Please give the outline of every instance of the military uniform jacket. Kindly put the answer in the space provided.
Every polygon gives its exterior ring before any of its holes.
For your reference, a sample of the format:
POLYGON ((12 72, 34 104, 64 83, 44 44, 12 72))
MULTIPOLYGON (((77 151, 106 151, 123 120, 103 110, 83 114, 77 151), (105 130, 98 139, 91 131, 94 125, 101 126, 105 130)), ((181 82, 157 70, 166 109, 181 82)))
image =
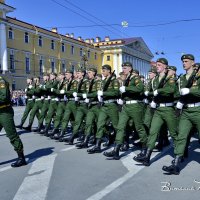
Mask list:
MULTIPOLYGON (((185 104, 187 104, 200 102, 200 75, 197 75, 193 81, 192 85, 190 89, 190 93, 184 96, 179 97, 183 100, 184 105, 185 104)), ((178 81, 179 85, 180 90, 181 88, 185 88, 187 84, 188 80, 186 78, 186 74, 180 77, 180 81, 178 81)))
POLYGON ((119 96, 119 85, 120 85, 118 80, 117 80, 114 76, 111 80, 108 86, 104 92, 104 87, 109 78, 108 76, 107 78, 101 81, 101 90, 103 90, 103 96, 104 100, 117 99, 119 96))
POLYGON ((48 92, 48 96, 50 96, 52 98, 56 98, 56 92, 55 91, 58 87, 58 81, 56 80, 51 80, 48 85, 46 85, 47 90, 48 92), (53 91, 51 91, 51 88, 56 89, 53 91))
POLYGON ((27 99, 32 99, 32 97, 34 93, 34 86, 32 85, 27 85, 27 87, 25 89, 27 99))
POLYGON ((44 82, 41 86, 41 92, 43 97, 46 98, 48 97, 48 88, 50 84, 50 81, 48 81, 44 82))
POLYGON ((135 77, 133 76, 130 78, 129 85, 125 87, 126 92, 122 94, 124 98, 123 99, 127 101, 132 100, 140 100, 142 101, 144 97, 143 95, 144 89, 144 85, 138 76, 135 77))
POLYGON ((94 80, 90 80, 86 83, 87 97, 88 99, 89 97, 90 101, 95 101, 99 100, 97 98, 97 91, 100 90, 101 84, 101 80, 97 80, 93 79, 94 80))
POLYGON ((77 98, 78 96, 81 100, 82 99, 82 95, 83 93, 87 93, 87 87, 86 86, 89 81, 89 80, 84 78, 84 79, 79 81, 77 85, 76 91, 77 93, 77 98))
POLYGON ((154 101, 156 101, 156 103, 169 103, 174 102, 174 95, 177 90, 177 85, 175 80, 174 77, 163 77, 159 82, 159 76, 156 76, 154 80, 152 85, 153 87, 153 91, 157 90, 158 91, 158 95, 155 97, 154 101), (161 80, 162 82, 165 78, 164 83, 162 88, 159 88, 159 84, 161 80))
POLYGON ((0 76, 0 106, 7 105, 11 103, 11 97, 9 88, 9 84, 4 78, 0 76))
POLYGON ((41 85, 35 85, 33 91, 33 95, 34 95, 36 99, 41 97, 42 96, 42 92, 41 85))

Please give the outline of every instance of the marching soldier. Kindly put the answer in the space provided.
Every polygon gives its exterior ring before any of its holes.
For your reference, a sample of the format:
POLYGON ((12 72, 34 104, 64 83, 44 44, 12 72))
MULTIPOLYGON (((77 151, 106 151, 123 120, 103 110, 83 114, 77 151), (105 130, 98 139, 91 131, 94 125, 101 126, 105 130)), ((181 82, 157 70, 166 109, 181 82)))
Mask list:
POLYGON ((46 85, 46 88, 48 92, 48 97, 50 101, 49 108, 47 114, 45 118, 45 129, 39 133, 46 135, 47 137, 48 135, 49 137, 48 132, 48 131, 50 127, 51 123, 51 121, 56 111, 58 103, 57 105, 57 103, 58 99, 56 95, 55 90, 57 89, 58 81, 56 80, 57 74, 52 72, 50 75, 50 84, 46 85))
POLYGON ((24 124, 26 120, 34 105, 34 99, 32 98, 33 94, 34 87, 33 86, 33 78, 29 78, 28 76, 27 81, 27 87, 25 89, 27 101, 26 107, 22 117, 21 122, 20 124, 15 127, 21 129, 23 128, 23 124, 24 124))
POLYGON ((187 142, 187 139, 191 130, 194 125, 198 131, 199 134, 200 132, 200 101, 199 103, 200 92, 199 87, 200 89, 200 83, 199 74, 200 64, 198 63, 194 65, 194 61, 195 59, 193 55, 189 54, 184 54, 181 58, 183 65, 183 67, 186 72, 186 74, 182 75, 180 78, 179 84, 180 94, 181 95, 176 107, 180 110, 182 111, 180 116, 178 129, 178 133, 177 142, 174 150, 175 158, 172 165, 168 166, 163 166, 163 170, 169 173, 170 174, 174 174, 178 175, 180 173, 180 169, 179 167, 180 163, 183 159, 184 154, 187 142), (194 67, 196 67, 195 71, 194 67))
POLYGON ((119 89, 121 93, 121 97, 122 98, 118 99, 118 104, 119 104, 123 105, 122 110, 119 116, 119 121, 117 127, 117 132, 115 140, 116 144, 113 150, 109 152, 104 152, 105 157, 113 157, 113 159, 117 160, 120 158, 119 155, 119 151, 121 146, 122 146, 124 139, 126 127, 129 120, 130 119, 132 119, 136 129, 140 137, 141 143, 143 144, 143 148, 146 147, 147 137, 147 135, 145 129, 143 125, 143 115, 144 105, 142 101, 144 97, 140 94, 144 92, 144 86, 142 82, 138 76, 136 76, 132 75, 132 64, 128 62, 126 62, 122 64, 124 74, 126 75, 126 79, 124 85, 119 88, 119 89))
POLYGON ((11 144, 13 145, 14 149, 17 153, 18 154, 18 158, 15 162, 10 165, 13 167, 19 167, 27 164, 24 156, 23 149, 23 145, 21 140, 19 137, 19 136, 16 131, 14 121, 14 112, 12 107, 11 106, 11 97, 9 88, 9 84, 1 75, 0 77, 0 127, 2 127, 5 129, 6 135, 9 139, 11 144))
POLYGON ((174 142, 174 145, 176 145, 177 133, 177 120, 174 109, 174 94, 176 90, 176 84, 174 78, 171 78, 167 79, 167 71, 168 61, 164 58, 159 58, 156 63, 156 67, 158 75, 154 80, 153 83, 153 92, 154 98, 150 105, 155 110, 151 124, 149 137, 148 138, 147 146, 148 148, 145 155, 139 155, 133 158, 135 161, 140 162, 147 166, 151 165, 150 164, 150 160, 151 154, 155 146, 156 141, 162 125, 166 123, 167 127, 174 142))
POLYGON ((106 123, 108 119, 111 121, 114 128, 116 131, 118 120, 118 108, 116 104, 116 98, 118 98, 119 94, 119 84, 118 80, 114 76, 114 71, 111 75, 111 66, 109 65, 103 65, 102 68, 102 73, 105 78, 106 79, 102 80, 102 85, 101 89, 97 93, 100 106, 101 106, 97 124, 96 142, 95 146, 92 148, 87 150, 89 154, 98 153, 102 152, 101 151, 101 140, 104 134, 104 131, 106 123))
POLYGON ((29 121, 29 123, 27 127, 24 127, 25 130, 31 131, 31 128, 36 114, 37 118, 39 119, 39 111, 42 107, 41 91, 40 78, 41 77, 35 77, 34 80, 34 85, 33 94, 32 98, 33 98, 35 102, 30 114, 29 121))
POLYGON ((61 132, 59 141, 64 142, 62 141, 67 141, 68 143, 68 138, 64 138, 65 132, 67 128, 69 121, 72 120, 72 115, 74 119, 75 119, 77 108, 79 103, 80 97, 82 97, 81 91, 84 91, 85 93, 86 87, 86 83, 87 79, 85 77, 85 69, 80 68, 76 71, 77 79, 72 82, 72 85, 69 91, 65 91, 64 95, 65 94, 66 94, 69 101, 68 102, 66 106, 66 107, 61 124, 61 132))

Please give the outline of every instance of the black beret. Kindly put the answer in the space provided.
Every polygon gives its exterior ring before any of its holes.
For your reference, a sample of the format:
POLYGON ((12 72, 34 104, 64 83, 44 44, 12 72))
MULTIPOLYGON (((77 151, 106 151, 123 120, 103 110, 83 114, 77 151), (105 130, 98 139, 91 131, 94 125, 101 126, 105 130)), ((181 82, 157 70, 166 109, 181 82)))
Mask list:
POLYGON ((51 72, 50 75, 52 75, 56 76, 58 75, 54 72, 51 72))
POLYGON ((158 58, 156 62, 159 62, 163 64, 168 65, 168 60, 164 58, 159 58, 159 60, 158 58))
POLYGON ((111 66, 107 64, 105 65, 104 66, 103 64, 102 69, 110 70, 111 72, 111 66))
POLYGON ((194 61, 195 59, 193 55, 191 54, 184 54, 183 56, 182 54, 181 60, 185 59, 189 59, 194 61))
POLYGON ((69 73, 73 74, 73 70, 67 69, 65 72, 65 73, 69 73))
POLYGON ((174 66, 168 66, 169 71, 170 70, 177 71, 177 68, 174 66))
POLYGON ((122 65, 122 67, 126 67, 124 66, 128 67, 132 67, 132 63, 128 62, 124 62, 122 65))
POLYGON ((81 72, 85 73, 85 69, 83 68, 79 68, 75 71, 77 72, 81 72))
POLYGON ((152 73, 157 73, 157 71, 155 67, 153 67, 147 72, 152 73))

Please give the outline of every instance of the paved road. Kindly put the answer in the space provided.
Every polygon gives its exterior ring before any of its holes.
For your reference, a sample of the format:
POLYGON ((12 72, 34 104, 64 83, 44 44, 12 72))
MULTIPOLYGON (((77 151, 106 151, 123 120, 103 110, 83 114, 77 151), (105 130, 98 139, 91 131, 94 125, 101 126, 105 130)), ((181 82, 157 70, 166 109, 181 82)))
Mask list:
MULTIPOLYGON (((200 167, 200 153, 198 141, 194 138, 191 144, 189 153, 190 157, 182 166, 183 170, 179 176, 171 175, 173 176, 165 175, 161 169, 163 165, 170 163, 172 158, 172 147, 167 148, 161 153, 153 152, 153 162, 150 167, 144 167, 139 165, 132 160, 132 157, 139 152, 134 146, 128 154, 124 154, 123 158, 119 161, 108 160, 101 154, 90 155, 84 150, 77 150, 74 146, 70 146, 63 143, 56 142, 40 135, 23 131, 19 131, 20 136, 24 143, 26 158, 29 164, 26 166, 16 169, 11 168, 10 165, 15 159, 16 155, 2 129, 0 136, 0 199, 3 200, 56 200, 111 200, 115 199, 120 200, 128 199, 143 200, 168 200, 171 198, 178 200, 199 199, 200 193, 200 175, 199 171, 200 167)), ((24 107, 15 107, 15 121, 17 125, 20 121, 24 107)), ((36 126, 36 121, 33 125, 36 126)))

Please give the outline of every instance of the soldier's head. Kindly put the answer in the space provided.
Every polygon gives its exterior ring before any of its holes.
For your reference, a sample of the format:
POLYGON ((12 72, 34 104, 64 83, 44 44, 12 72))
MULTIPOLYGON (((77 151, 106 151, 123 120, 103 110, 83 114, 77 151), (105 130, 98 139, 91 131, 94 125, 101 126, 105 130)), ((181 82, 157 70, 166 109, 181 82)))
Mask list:
POLYGON ((133 69, 135 70, 132 70, 132 75, 135 77, 139 76, 139 71, 137 69, 133 69))
POLYGON ((157 59, 156 63, 156 67, 157 73, 161 73, 166 71, 168 64, 168 60, 164 58, 161 58, 157 59))
POLYGON ((97 74, 95 78, 97 79, 95 80, 102 80, 102 75, 101 74, 97 74))
POLYGON ((40 82, 40 77, 34 77, 34 82, 35 84, 39 84, 40 82))
POLYGON ((132 69, 133 68, 131 63, 129 62, 125 62, 122 64, 122 68, 124 75, 126 75, 127 76, 130 72, 132 69))
POLYGON ((120 72, 119 75, 119 77, 122 81, 126 79, 126 74, 125 76, 124 72, 120 72))
POLYGON ((59 81, 63 81, 65 78, 65 73, 61 72, 62 73, 59 73, 58 77, 59 81))
POLYGON ((96 68, 91 67, 87 69, 87 74, 89 79, 92 79, 96 76, 97 70, 96 68))
POLYGON ((76 73, 77 71, 77 77, 78 79, 82 79, 85 73, 85 69, 81 68, 77 69, 76 73))
POLYGON ((176 74, 177 68, 174 66, 168 66, 167 70, 168 68, 168 76, 175 76, 176 74))
POLYGON ((51 73, 50 74, 50 80, 55 80, 57 76, 57 74, 53 72, 51 73))
POLYGON ((187 71, 187 70, 191 69, 194 64, 194 60, 195 60, 194 56, 191 54, 185 54, 183 55, 182 55, 181 59, 183 64, 183 68, 187 71))
POLYGON ((73 71, 71 70, 66 70, 65 74, 65 78, 68 80, 70 80, 73 76, 73 71))
POLYGON ((43 79, 44 81, 48 81, 49 79, 50 78, 48 73, 44 73, 43 75, 43 79))
POLYGON ((151 81, 157 74, 157 69, 154 67, 152 67, 148 72, 148 76, 151 81))
POLYGON ((103 65, 102 68, 102 74, 104 77, 108 77, 111 73, 111 66, 107 64, 105 65, 103 65))
POLYGON ((33 80, 33 77, 27 77, 27 84, 32 84, 33 80))
POLYGON ((141 81, 144 83, 145 82, 145 78, 144 75, 141 75, 139 76, 141 81))

